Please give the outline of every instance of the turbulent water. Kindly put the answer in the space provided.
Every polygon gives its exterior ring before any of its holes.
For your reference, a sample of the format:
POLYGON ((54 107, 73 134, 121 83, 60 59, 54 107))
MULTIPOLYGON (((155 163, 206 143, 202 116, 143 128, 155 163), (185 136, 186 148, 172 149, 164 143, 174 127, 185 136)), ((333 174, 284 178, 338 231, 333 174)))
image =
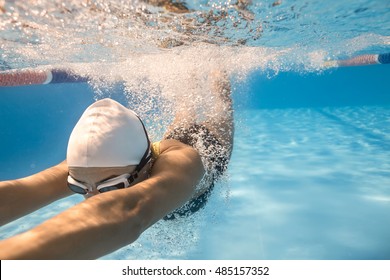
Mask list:
POLYGON ((92 0, 76 1, 42 0, 8 1, 1 0, 0 5, 0 27, 1 59, 4 67, 17 68, 49 64, 78 63, 82 62, 121 63, 126 62, 131 66, 134 59, 138 58, 134 68, 139 70, 157 55, 162 57, 154 63, 156 69, 165 70, 164 63, 176 57, 175 66, 182 59, 186 66, 194 64, 201 68, 209 64, 219 63, 234 72, 248 70, 267 65, 276 68, 286 67, 291 69, 291 64, 303 64, 307 67, 320 67, 321 60, 346 56, 369 51, 379 51, 388 49, 390 32, 387 27, 389 18, 390 2, 382 0, 370 1, 365 0, 349 1, 289 1, 285 0, 265 1, 238 0, 222 1, 197 0, 184 2, 169 0, 122 1, 118 0, 92 0), (273 48, 272 53, 282 51, 281 59, 263 56, 265 48, 273 48), (146 62, 141 61, 146 55, 146 62))
POLYGON ((341 58, 363 53, 386 51, 389 47, 390 33, 387 27, 390 5, 388 1, 310 1, 256 1, 246 0, 212 1, 202 0, 191 1, 153 0, 136 1, 112 0, 86 0, 82 1, 36 0, 17 1, 3 0, 0 4, 0 68, 5 69, 45 66, 70 68, 77 72, 94 78, 93 84, 98 98, 106 94, 105 90, 118 80, 124 81, 128 100, 131 94, 137 91, 138 99, 149 100, 139 113, 144 116, 153 109, 155 96, 171 101, 164 103, 166 115, 172 115, 172 108, 182 107, 191 100, 193 107, 202 107, 208 98, 210 73, 216 69, 224 71, 236 80, 243 81, 248 74, 257 70, 260 74, 284 71, 322 71, 324 60, 341 58))

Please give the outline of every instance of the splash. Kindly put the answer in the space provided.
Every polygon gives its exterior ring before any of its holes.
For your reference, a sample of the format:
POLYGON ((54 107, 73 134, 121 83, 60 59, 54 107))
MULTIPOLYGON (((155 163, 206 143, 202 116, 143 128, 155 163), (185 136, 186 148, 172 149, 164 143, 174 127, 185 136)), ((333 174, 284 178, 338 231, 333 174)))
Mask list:
MULTIPOLYGON (((209 45, 213 50, 214 56, 210 63, 214 63, 216 59, 224 62, 223 58, 233 54, 230 60, 243 58, 240 52, 247 54, 253 52, 247 69, 251 70, 263 67, 265 62, 270 71, 318 71, 322 67, 321 60, 346 57, 372 49, 378 51, 388 48, 389 38, 385 23, 387 18, 386 9, 381 1, 361 1, 355 4, 328 1, 326 6, 317 3, 276 1, 224 0, 197 0, 184 2, 169 0, 85 0, 81 1, 37 0, 18 1, 2 0, 0 4, 0 62, 1 69, 32 67, 44 65, 55 65, 67 63, 112 63, 112 67, 125 61, 136 60, 138 56, 167 57, 167 52, 202 55, 197 57, 191 56, 197 60, 203 58, 205 45, 209 45), (253 62, 257 62, 263 48, 271 48, 276 52, 273 57, 265 57, 255 68, 253 62), (278 52, 288 53, 278 58, 278 52), (259 48, 258 52, 246 49, 259 48), (314 53, 322 56, 307 56, 314 53), (364 30, 362 26, 362 16, 364 20, 364 30)), ((228 65, 230 72, 239 72, 247 61, 228 65)), ((241 78, 247 72, 241 72, 241 78)), ((131 63, 123 65, 131 67, 131 63)))
MULTIPOLYGON (((185 3, 167 0, 127 1, 100 0, 70 1, 28 0, 30 1, 4 1, 0 15, 1 20, 0 27, 3 31, 1 37, 1 60, 4 68, 19 68, 43 66, 69 68, 79 74, 93 77, 92 85, 96 93, 96 99, 104 97, 117 82, 121 81, 125 86, 124 93, 129 102, 138 104, 138 112, 144 117, 159 111, 160 119, 169 121, 175 108, 188 107, 193 111, 198 111, 206 104, 205 100, 212 100, 209 77, 213 71, 219 70, 236 79, 244 81, 249 72, 260 69, 278 69, 280 64, 277 58, 281 51, 258 47, 251 47, 248 40, 259 38, 261 34, 261 22, 255 20, 251 7, 251 1, 196 1, 185 3)), ((156 122, 156 114, 151 122, 156 122)))

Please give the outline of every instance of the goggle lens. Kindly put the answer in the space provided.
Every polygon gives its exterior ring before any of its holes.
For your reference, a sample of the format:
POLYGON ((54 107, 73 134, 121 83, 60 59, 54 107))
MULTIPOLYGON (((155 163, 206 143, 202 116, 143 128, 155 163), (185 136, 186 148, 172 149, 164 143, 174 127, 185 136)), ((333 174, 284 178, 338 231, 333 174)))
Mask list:
MULTIPOLYGON (((97 187, 97 191, 101 193, 125 188, 129 186, 134 180, 134 176, 129 174, 125 174, 112 179, 111 179, 96 186, 97 187)), ((76 193, 84 195, 88 193, 88 187, 83 185, 82 183, 77 181, 74 179, 69 175, 68 178, 68 185, 69 189, 76 193)))
POLYGON ((97 188, 100 193, 101 193, 114 190, 121 189, 125 188, 125 184, 126 183, 123 182, 110 186, 103 187, 99 188, 99 187, 97 188))
POLYGON ((68 183, 68 185, 69 189, 70 189, 74 192, 80 194, 87 194, 87 190, 83 188, 82 188, 79 186, 68 183))

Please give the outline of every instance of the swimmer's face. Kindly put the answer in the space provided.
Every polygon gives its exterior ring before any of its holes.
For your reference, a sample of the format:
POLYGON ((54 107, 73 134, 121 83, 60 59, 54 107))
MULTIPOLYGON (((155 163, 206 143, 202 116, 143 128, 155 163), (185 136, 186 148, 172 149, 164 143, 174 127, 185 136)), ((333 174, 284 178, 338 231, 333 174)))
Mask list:
MULTIPOLYGON (((69 175, 76 180, 88 187, 89 190, 85 197, 88 198, 100 193, 99 192, 96 187, 100 184, 112 178, 120 176, 126 174, 131 174, 135 170, 136 166, 131 164, 130 166, 109 168, 103 167, 69 167, 69 175)), ((139 177, 134 181, 134 184, 146 179, 148 177, 150 165, 146 165, 139 173, 139 177)))

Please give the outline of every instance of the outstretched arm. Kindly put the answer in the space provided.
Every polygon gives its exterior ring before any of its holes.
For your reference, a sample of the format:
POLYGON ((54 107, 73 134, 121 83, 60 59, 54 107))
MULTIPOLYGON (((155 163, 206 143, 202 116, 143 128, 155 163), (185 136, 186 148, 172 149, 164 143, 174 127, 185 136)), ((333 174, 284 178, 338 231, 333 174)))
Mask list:
POLYGON ((194 149, 175 140, 163 140, 161 144, 161 154, 154 164, 150 178, 130 188, 103 193, 92 197, 69 209, 29 231, 0 242, 0 259, 87 259, 100 257, 136 240, 142 232, 167 214, 186 202, 192 195, 197 184, 203 175, 204 171, 199 155, 194 149))
POLYGON ((72 194, 66 184, 67 180, 68 168, 65 161, 57 165, 41 172, 28 177, 16 180, 0 182, 0 226, 20 217, 36 210, 52 202, 68 195, 72 194))

